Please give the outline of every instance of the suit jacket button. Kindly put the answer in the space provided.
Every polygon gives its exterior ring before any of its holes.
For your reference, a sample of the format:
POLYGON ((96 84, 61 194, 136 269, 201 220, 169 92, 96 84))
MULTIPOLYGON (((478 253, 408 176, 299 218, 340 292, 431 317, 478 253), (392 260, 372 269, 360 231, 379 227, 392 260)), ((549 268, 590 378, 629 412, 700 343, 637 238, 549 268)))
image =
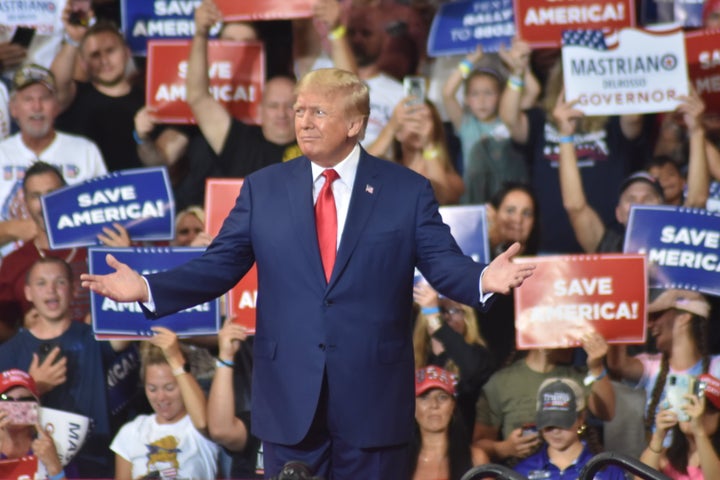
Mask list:
POLYGON ((325 300, 324 304, 325 306, 329 306, 333 305, 333 301, 331 300, 325 300))
POLYGON ((318 345, 318 348, 323 351, 325 351, 326 346, 324 346, 326 345, 321 343, 321 344, 318 345))

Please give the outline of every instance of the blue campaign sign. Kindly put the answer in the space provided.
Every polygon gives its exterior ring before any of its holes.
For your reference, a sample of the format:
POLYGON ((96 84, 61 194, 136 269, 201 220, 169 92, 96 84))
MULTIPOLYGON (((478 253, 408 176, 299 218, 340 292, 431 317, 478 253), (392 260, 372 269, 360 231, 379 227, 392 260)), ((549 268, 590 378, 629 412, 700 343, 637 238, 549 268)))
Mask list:
POLYGON ((445 3, 440 7, 433 20, 428 38, 427 50, 429 55, 433 57, 446 55, 461 54, 473 51, 479 43, 485 52, 497 52, 502 45, 509 46, 512 38, 515 34, 515 28, 513 6, 512 0, 471 0, 445 3))
POLYGON ((440 207, 439 211, 445 224, 449 226, 452 234, 463 253, 473 258, 474 261, 481 263, 488 263, 491 261, 487 228, 486 206, 482 205, 467 205, 465 206, 450 206, 440 207))
MULTIPOLYGON (((91 306, 93 330, 96 336, 105 339, 114 337, 119 338, 140 338, 152 335, 151 326, 163 326, 172 330, 179 336, 211 335, 216 334, 220 326, 219 303, 217 299, 156 320, 146 320, 138 302, 128 303, 118 302, 91 292, 91 306)), ((204 248, 172 247, 151 247, 125 248, 91 247, 88 252, 89 273, 104 275, 115 271, 106 264, 106 254, 110 253, 121 262, 126 264, 143 275, 170 269, 187 262, 203 253, 204 248)))
POLYGON ((97 237, 102 231, 103 227, 111 227, 114 222, 125 227, 133 241, 150 240, 169 240, 174 238, 174 222, 175 210, 173 197, 167 171, 164 167, 155 167, 119 171, 54 191, 42 197, 43 214, 51 249, 67 248, 99 244, 97 237))
POLYGON ((648 286, 652 288, 674 288, 700 291, 712 295, 720 295, 720 285, 717 274, 720 270, 720 213, 710 212, 706 210, 664 206, 633 206, 630 212, 624 246, 624 253, 641 253, 647 255, 648 275, 648 286))
POLYGON ((641 7, 641 24, 644 26, 667 23, 675 23, 684 27, 702 27, 703 23, 702 14, 704 2, 695 0, 642 0, 641 7))
POLYGON ((142 56, 146 55, 147 41, 154 39, 191 39, 194 34, 194 11, 202 2, 197 0, 121 0, 121 15, 122 31, 133 54, 142 56))

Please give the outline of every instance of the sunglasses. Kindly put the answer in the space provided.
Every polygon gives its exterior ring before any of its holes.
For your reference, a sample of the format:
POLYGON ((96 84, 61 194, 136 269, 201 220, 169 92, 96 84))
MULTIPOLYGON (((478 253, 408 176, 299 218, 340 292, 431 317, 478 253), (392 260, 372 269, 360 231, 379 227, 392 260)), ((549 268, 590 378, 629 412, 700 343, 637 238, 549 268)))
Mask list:
POLYGON ((8 402, 25 401, 37 401, 37 400, 34 396, 12 397, 4 393, 0 395, 0 401, 8 402))

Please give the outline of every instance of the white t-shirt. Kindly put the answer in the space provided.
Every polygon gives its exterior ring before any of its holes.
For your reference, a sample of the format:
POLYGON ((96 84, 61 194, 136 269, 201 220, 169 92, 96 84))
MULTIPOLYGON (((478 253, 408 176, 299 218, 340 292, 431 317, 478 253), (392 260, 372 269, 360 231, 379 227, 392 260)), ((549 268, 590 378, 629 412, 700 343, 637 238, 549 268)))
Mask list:
POLYGON ((401 83, 388 75, 382 73, 374 77, 365 81, 369 89, 370 113, 364 139, 360 142, 363 146, 367 146, 371 145, 388 122, 396 105, 404 98, 404 90, 401 83))
POLYGON ((0 140, 4 139, 10 135, 10 131, 11 119, 9 112, 9 93, 7 88, 4 83, 0 80, 0 140))
POLYGON ((163 479, 194 479, 203 480, 216 478, 217 466, 218 446, 198 432, 193 426, 189 414, 174 424, 158 424, 154 415, 141 415, 124 425, 115 437, 110 447, 112 451, 132 464, 132 478, 137 478, 154 471, 158 471, 163 479))
MULTIPOLYGON (((38 156, 24 145, 19 133, 15 134, 0 142, 0 221, 22 218, 28 218, 22 191, 22 183, 25 172, 34 162, 41 160, 56 166, 63 175, 66 182, 71 185, 108 173, 107 169, 97 146, 91 141, 83 137, 57 132, 54 141, 38 156)), ((9 244, 0 249, 0 255, 5 256, 17 247, 13 244, 9 244)))

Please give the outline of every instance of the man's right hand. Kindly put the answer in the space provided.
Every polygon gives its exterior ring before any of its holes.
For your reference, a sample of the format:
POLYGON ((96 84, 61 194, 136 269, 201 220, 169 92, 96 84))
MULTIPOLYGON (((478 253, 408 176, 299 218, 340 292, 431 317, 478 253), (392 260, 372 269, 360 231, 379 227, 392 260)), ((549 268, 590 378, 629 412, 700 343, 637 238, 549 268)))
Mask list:
POLYGON ((0 45, 0 71, 13 69, 21 64, 26 59, 27 53, 26 48, 20 45, 8 42, 2 42, 0 45))
POLYGON ((21 241, 26 242, 35 238, 39 234, 37 225, 33 220, 28 218, 29 219, 12 219, 3 221, 4 229, 8 237, 12 237, 12 241, 21 241))
POLYGON ((61 354, 60 347, 55 346, 41 364, 37 353, 33 353, 33 358, 30 365, 28 373, 32 376, 36 383, 40 394, 44 394, 66 381, 67 375, 67 359, 63 355, 58 361, 57 359, 61 354))
POLYGON ((204 0, 195 10, 195 36, 207 37, 211 28, 218 22, 222 21, 222 14, 216 5, 212 0, 204 0))
POLYGON ((507 439, 502 443, 505 443, 504 456, 507 457, 524 458, 533 453, 540 443, 539 433, 537 433, 522 435, 522 429, 518 428, 511 432, 507 439))
POLYGON ((81 274, 81 283, 82 287, 91 289, 94 292, 120 302, 132 302, 136 301, 147 302, 149 299, 149 293, 144 279, 127 265, 119 261, 109 253, 106 257, 106 262, 116 272, 104 275, 81 274))

